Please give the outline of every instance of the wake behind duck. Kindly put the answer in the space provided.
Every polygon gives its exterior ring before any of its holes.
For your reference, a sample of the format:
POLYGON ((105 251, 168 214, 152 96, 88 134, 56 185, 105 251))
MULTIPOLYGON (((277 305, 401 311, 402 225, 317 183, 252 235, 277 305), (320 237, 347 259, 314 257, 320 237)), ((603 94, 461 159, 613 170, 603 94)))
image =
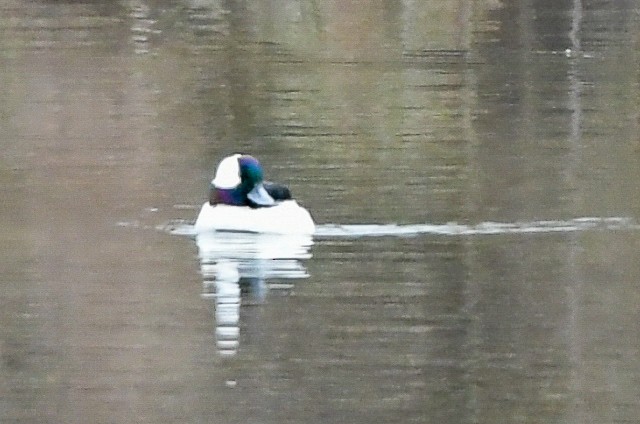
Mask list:
POLYGON ((194 231, 196 235, 214 231, 312 235, 315 231, 315 224, 309 212, 293 199, 288 188, 279 184, 264 182, 262 165, 251 155, 235 154, 223 159, 218 166, 214 178, 211 182, 209 193, 209 201, 203 204, 194 226, 194 231))

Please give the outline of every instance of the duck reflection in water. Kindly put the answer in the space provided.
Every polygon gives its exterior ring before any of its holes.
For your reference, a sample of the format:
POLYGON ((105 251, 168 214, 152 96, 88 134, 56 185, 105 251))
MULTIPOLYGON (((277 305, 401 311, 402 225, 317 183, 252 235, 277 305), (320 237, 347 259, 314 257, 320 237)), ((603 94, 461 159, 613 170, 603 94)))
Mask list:
POLYGON ((239 349, 241 309, 243 303, 263 303, 270 288, 288 286, 269 283, 273 279, 303 279, 309 276, 301 260, 311 258, 310 248, 313 242, 310 235, 264 234, 214 231, 196 235, 203 280, 203 297, 213 300, 215 315, 215 328, 216 342, 220 355, 235 355, 239 349))

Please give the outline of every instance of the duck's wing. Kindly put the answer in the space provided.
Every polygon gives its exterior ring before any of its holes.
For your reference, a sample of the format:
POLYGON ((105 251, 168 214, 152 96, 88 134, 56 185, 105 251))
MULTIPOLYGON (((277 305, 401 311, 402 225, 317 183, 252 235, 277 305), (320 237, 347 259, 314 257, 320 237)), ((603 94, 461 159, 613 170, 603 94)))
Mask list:
POLYGON ((259 183, 254 186, 252 190, 247 193, 247 201, 248 205, 255 208, 258 207, 267 207, 275 205, 275 200, 267 191, 262 183, 259 183))

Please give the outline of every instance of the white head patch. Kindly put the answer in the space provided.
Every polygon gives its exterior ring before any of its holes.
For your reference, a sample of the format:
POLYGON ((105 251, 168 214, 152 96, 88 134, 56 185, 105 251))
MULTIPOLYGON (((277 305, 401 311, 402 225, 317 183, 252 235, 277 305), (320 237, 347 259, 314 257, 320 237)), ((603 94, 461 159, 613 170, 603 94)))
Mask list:
POLYGON ((242 154, 234 154, 223 159, 218 165, 215 176, 211 183, 216 187, 223 189, 228 189, 236 187, 241 183, 240 172, 240 168, 238 159, 242 154))

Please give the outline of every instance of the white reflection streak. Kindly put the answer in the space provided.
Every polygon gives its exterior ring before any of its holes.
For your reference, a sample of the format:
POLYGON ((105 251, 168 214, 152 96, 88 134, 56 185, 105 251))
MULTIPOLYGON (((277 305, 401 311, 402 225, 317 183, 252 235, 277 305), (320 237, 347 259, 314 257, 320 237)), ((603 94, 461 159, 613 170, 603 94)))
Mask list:
MULTIPOLYGON (((241 283, 248 282, 249 294, 263 300, 268 289, 267 280, 272 278, 287 279, 307 278, 308 274, 300 260, 310 258, 309 250, 313 239, 309 236, 216 232, 197 235, 196 240, 199 251, 203 281, 203 298, 213 299, 215 312, 215 326, 216 344, 220 354, 226 356, 235 355, 239 347, 242 296, 241 283)), ((279 288, 288 287, 280 283, 279 288)))
POLYGON ((222 259, 215 263, 201 263, 201 270, 203 278, 203 298, 214 298, 216 329, 215 333, 218 350, 222 355, 232 355, 236 353, 239 343, 239 322, 241 298, 241 291, 239 285, 240 277, 237 265, 234 261, 222 259))

